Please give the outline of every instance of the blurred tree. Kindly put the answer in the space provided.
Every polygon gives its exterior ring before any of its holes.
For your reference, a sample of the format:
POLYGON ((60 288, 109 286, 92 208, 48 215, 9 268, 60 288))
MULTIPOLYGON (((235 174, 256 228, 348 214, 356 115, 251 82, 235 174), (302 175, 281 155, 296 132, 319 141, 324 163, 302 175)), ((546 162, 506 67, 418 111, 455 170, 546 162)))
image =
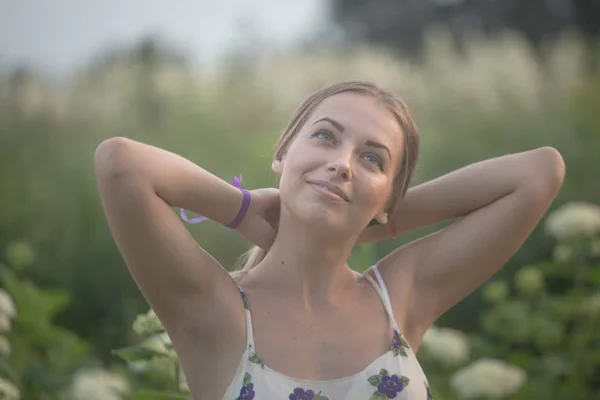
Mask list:
POLYGON ((184 54, 170 43, 165 43, 161 40, 152 36, 147 36, 132 46, 120 47, 114 48, 98 53, 98 56, 92 59, 86 72, 101 74, 105 72, 115 65, 120 65, 127 62, 132 63, 141 62, 154 65, 166 63, 173 63, 183 65, 187 64, 188 61, 184 54))
POLYGON ((478 31, 490 37, 508 29, 517 32, 527 39, 539 56, 543 55, 544 44, 555 40, 563 31, 574 28, 583 34, 588 40, 589 51, 587 55, 589 69, 596 72, 598 65, 598 58, 596 54, 597 42, 600 37, 600 3, 596 0, 530 0, 525 2, 517 0, 356 0, 333 0, 331 6, 332 20, 339 25, 349 41, 353 42, 364 41, 385 44, 417 57, 421 48, 425 30, 433 24, 447 26, 453 35, 458 50, 469 32, 478 31))

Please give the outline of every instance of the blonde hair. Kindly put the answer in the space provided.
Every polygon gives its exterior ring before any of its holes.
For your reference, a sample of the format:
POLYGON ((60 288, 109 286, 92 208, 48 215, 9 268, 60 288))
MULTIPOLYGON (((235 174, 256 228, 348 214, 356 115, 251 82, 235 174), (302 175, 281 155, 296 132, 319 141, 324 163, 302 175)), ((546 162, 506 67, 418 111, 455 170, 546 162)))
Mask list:
MULTIPOLYGON (((274 159, 280 161, 300 130, 317 107, 322 101, 334 95, 347 92, 370 96, 379 99, 396 117, 404 136, 404 149, 402 163, 397 174, 393 190, 388 207, 388 214, 392 214, 398 200, 403 197, 408 189, 409 183, 414 173, 418 156, 419 142, 418 130, 415 123, 410 115, 408 107, 402 99, 370 82, 358 81, 347 81, 338 83, 322 88, 308 97, 295 112, 293 116, 276 143, 274 159)), ((259 264, 268 252, 258 247, 254 246, 240 258, 237 270, 241 272, 247 271, 259 264)), ((370 224, 377 223, 373 220, 370 224)))

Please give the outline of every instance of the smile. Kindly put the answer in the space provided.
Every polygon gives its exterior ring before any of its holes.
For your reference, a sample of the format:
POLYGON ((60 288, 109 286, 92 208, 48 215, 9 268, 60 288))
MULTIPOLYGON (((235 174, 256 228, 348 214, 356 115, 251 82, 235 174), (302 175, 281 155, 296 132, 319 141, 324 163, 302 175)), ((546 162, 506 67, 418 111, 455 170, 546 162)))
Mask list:
POLYGON ((337 202, 348 202, 347 196, 345 194, 342 190, 326 182, 312 181, 314 182, 308 182, 315 190, 324 196, 328 198, 337 202))

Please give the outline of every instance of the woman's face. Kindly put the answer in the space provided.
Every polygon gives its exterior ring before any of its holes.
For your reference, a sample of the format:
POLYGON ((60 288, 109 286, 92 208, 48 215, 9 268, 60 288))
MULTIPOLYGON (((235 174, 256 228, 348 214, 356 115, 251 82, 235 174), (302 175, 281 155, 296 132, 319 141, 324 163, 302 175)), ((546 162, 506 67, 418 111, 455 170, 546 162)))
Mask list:
POLYGON ((403 136, 396 118, 379 100, 369 96, 350 93, 341 93, 325 99, 316 109, 298 133, 285 153, 282 160, 273 163, 274 172, 281 174, 280 187, 281 200, 285 208, 297 218, 335 226, 339 228, 355 230, 359 233, 374 217, 381 223, 387 223, 386 210, 403 152, 403 136))

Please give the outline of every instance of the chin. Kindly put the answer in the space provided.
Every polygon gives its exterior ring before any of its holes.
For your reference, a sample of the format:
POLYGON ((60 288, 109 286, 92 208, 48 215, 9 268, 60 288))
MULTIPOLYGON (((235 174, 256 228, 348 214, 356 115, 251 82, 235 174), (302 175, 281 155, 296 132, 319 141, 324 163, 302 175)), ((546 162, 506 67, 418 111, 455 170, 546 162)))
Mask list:
POLYGON ((294 220, 301 224, 305 224, 317 231, 324 230, 328 231, 332 230, 347 229, 348 227, 346 204, 337 204, 315 196, 310 188, 311 192, 307 192, 308 196, 302 191, 293 192, 289 191, 282 195, 282 202, 291 215, 294 220))
POLYGON ((323 229, 327 230, 332 229, 346 229, 345 215, 321 204, 312 204, 303 208, 297 215, 298 218, 308 223, 316 229, 323 229))

